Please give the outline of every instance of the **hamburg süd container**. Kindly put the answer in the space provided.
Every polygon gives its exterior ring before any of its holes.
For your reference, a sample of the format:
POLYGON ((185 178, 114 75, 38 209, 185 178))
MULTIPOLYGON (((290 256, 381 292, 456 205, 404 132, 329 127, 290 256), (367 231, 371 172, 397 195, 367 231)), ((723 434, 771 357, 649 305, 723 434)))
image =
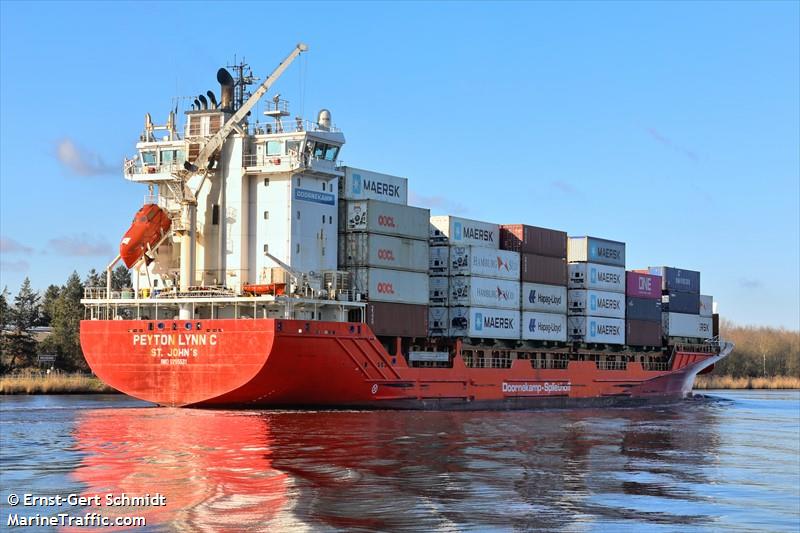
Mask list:
POLYGON ((426 337, 428 333, 428 307, 424 305, 378 302, 369 302, 365 308, 366 322, 375 334, 381 336, 422 337, 426 337))
POLYGON ((662 276, 662 290, 667 291, 677 291, 695 293, 699 294, 700 290, 700 272, 670 267, 660 266, 662 267, 649 267, 649 273, 662 276))
POLYGON ((406 178, 398 177, 351 167, 343 167, 344 173, 344 178, 339 180, 339 197, 350 200, 375 200, 403 205, 407 205, 408 189, 406 178))
POLYGON ((354 289, 371 301, 375 301, 412 304, 427 305, 429 301, 429 287, 428 274, 424 273, 374 268, 355 268, 351 270, 354 289))
POLYGON ((570 263, 568 267, 569 276, 568 289, 591 289, 624 293, 625 291, 625 271, 623 267, 619 267, 601 264, 578 262, 580 263, 570 263))
POLYGON ((566 342, 567 338, 567 316, 563 314, 535 312, 522 312, 521 336, 523 340, 541 340, 566 342))
POLYGON ((523 311, 566 314, 567 310, 567 290, 565 286, 551 285, 522 282, 522 303, 521 307, 523 311))
POLYGON ((580 237, 569 237, 567 254, 568 262, 586 262, 625 267, 625 243, 592 237, 586 236, 580 237))
POLYGON ((520 279, 524 282, 545 284, 552 285, 567 285, 567 264, 565 259, 544 256, 532 254, 521 254, 521 266, 520 279))
POLYGON ((662 282, 659 276, 633 271, 628 271, 625 273, 626 279, 626 287, 625 292, 627 296, 641 298, 660 299, 662 292, 662 282))
POLYGON ((520 283, 515 280, 494 279, 475 276, 451 276, 449 283, 449 305, 454 306, 488 307, 492 308, 515 309, 520 309, 520 283))
POLYGON ((342 246, 339 253, 339 264, 345 268, 354 267, 374 267, 421 272, 428 272, 429 263, 428 250, 428 242, 420 240, 369 233, 347 233, 339 235, 339 241, 342 246))
POLYGON ((441 276, 429 276, 429 300, 430 304, 447 306, 449 298, 449 278, 441 276))
POLYGON ((669 312, 664 312, 662 315, 662 329, 666 337, 682 337, 704 339, 711 338, 713 329, 712 317, 704 317, 694 314, 688 314, 669 312))
POLYGON ((453 307, 449 308, 450 332, 450 337, 466 337, 504 339, 520 339, 520 312, 516 310, 497 309, 474 307, 453 307))
POLYGON ((472 275, 513 280, 520 280, 520 254, 516 252, 475 246, 449 246, 449 272, 451 276, 458 275, 472 275))
POLYGON ((346 207, 341 210, 339 223, 341 232, 366 232, 396 236, 422 240, 428 240, 429 224, 429 210, 420 208, 370 200, 354 200, 340 203, 346 207))
POLYGON ((660 299, 628 297, 626 299, 626 318, 631 320, 642 321, 661 322, 662 305, 660 299))
POLYGON ((567 321, 568 325, 568 338, 582 342, 625 345, 625 322, 623 319, 599 317, 569 316, 567 321))
POLYGON ((692 314, 699 314, 700 308, 700 295, 696 293, 683 292, 679 291, 670 291, 662 295, 662 311, 666 312, 692 314))
POLYGON ((449 313, 447 307, 429 307, 428 329, 430 336, 449 336, 449 313))
POLYGON ((521 224, 506 224, 500 226, 500 245, 501 249, 552 257, 566 258, 567 252, 567 232, 521 224))
MULTIPOLYGON (((660 321, 649 321, 626 319, 625 343, 629 346, 661 346, 662 342, 662 326, 660 321)), ((652 302, 653 300, 647 299, 652 302)))
POLYGON ((430 274, 442 275, 446 276, 449 275, 449 256, 450 246, 429 246, 429 270, 430 274))
POLYGON ((700 295, 699 302, 699 316, 710 317, 713 315, 713 297, 709 295, 700 295))
POLYGON ((625 318, 625 294, 605 291, 576 289, 578 290, 568 290, 568 315, 576 315, 615 318, 625 318))
POLYGON ((473 245, 499 249, 499 226, 495 224, 458 217, 447 215, 443 216, 431 216, 429 227, 431 242, 441 242, 453 245, 473 245))

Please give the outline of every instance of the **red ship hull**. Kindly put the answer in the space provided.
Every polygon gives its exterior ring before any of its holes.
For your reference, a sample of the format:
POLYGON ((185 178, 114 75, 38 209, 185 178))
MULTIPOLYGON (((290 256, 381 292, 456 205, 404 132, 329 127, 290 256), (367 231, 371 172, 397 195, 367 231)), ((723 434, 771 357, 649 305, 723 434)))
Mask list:
POLYGON ((365 324, 267 319, 216 320, 191 321, 110 320, 86 320, 81 323, 80 341, 89 366, 105 383, 130 396, 165 406, 236 406, 419 409, 517 409, 674 401, 690 394, 695 376, 726 355, 687 351, 674 353, 669 371, 646 370, 640 362, 629 362, 620 369, 602 370, 594 361, 570 361, 564 369, 536 369, 529 360, 514 359, 510 368, 468 368, 457 354, 451 368, 410 368, 402 355, 390 355, 365 324))

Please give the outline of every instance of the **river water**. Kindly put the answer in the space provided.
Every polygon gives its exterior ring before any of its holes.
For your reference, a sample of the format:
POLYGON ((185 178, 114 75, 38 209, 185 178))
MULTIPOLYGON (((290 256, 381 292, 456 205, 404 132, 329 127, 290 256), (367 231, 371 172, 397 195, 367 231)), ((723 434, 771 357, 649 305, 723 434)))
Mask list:
MULTIPOLYGON (((539 530, 800 531, 800 391, 714 391, 668 407, 504 412, 371 412, 217 411, 156 408, 118 395, 2 397, 0 415, 0 530, 6 530, 10 516, 47 517, 62 514, 80 518, 93 511, 107 518, 142 517, 147 523, 134 531, 534 531, 539 530), (100 497, 100 505, 58 504, 8 505, 10 495, 27 495, 100 497), (150 503, 115 500, 124 493, 129 496, 151 495, 150 503)), ((24 531, 75 529, 39 525, 24 531)))

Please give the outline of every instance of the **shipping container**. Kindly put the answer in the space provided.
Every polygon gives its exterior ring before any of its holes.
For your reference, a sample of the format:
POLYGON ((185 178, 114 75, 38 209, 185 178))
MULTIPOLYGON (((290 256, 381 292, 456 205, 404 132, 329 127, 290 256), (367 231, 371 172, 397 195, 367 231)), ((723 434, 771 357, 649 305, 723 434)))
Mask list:
POLYGON ((355 268, 351 270, 354 289, 370 301, 416 304, 427 305, 429 301, 429 279, 427 273, 412 272, 374 268, 355 268))
POLYGON ((408 179, 350 167, 341 167, 345 174, 343 179, 339 180, 339 197, 350 200, 365 200, 369 199, 403 205, 407 204, 408 191, 407 180, 408 179))
POLYGON ((567 289, 563 286, 541 284, 522 282, 522 310, 525 311, 566 314, 567 310, 567 289))
POLYGON ((679 291, 699 294, 700 290, 700 272, 670 267, 660 266, 662 267, 649 267, 649 273, 662 276, 662 290, 667 291, 679 291))
POLYGON ((521 254, 521 266, 520 279, 524 282, 566 286, 567 284, 567 264, 565 259, 531 254, 521 254))
POLYGON ((656 299, 660 300, 662 292, 661 286, 662 282, 660 276, 634 271, 629 271, 625 273, 626 279, 626 295, 631 297, 642 298, 656 299))
POLYGON ((449 282, 449 306, 466 306, 514 309, 520 309, 520 285, 519 281, 487 278, 475 276, 451 276, 449 282))
POLYGON ((662 327, 664 335, 668 337, 682 337, 702 339, 711 338, 713 329, 712 317, 704 317, 694 314, 687 314, 671 312, 664 312, 662 315, 662 327))
POLYGON ((416 305, 396 303, 374 302, 370 301, 365 308, 366 322, 375 334, 379 336, 424 337, 428 336, 428 307, 424 305, 416 305))
POLYGON ((599 317, 570 316, 567 321, 568 325, 568 338, 579 341, 589 343, 597 343, 623 345, 625 344, 625 322, 623 319, 599 317))
POLYGON ((614 318, 625 318, 625 295, 621 293, 593 290, 589 290, 577 289, 579 290, 568 290, 568 314, 573 315, 592 316, 614 318))
POLYGON ((433 337, 442 336, 449 336, 449 313, 447 307, 429 307, 429 316, 428 321, 429 335, 433 337))
POLYGON ((720 334, 719 314, 715 313, 712 316, 712 333, 713 337, 718 337, 720 334))
POLYGON ((520 339, 520 312, 510 310, 473 307, 451 307, 449 311, 450 319, 450 337, 469 337, 495 339, 520 339))
POLYGON ((709 295, 700 295, 699 300, 699 316, 710 317, 713 315, 713 297, 709 295))
MULTIPOLYGON (((662 326, 660 321, 649 321, 626 319, 625 343, 629 346, 661 346, 662 342, 662 326)), ((649 299, 645 301, 653 302, 655 300, 649 299)))
POLYGON ((625 243, 585 236, 580 237, 569 237, 568 242, 568 252, 567 254, 568 262, 585 262, 602 264, 625 267, 625 243))
POLYGON ((344 268, 359 267, 373 267, 422 272, 428 272, 429 262, 428 252, 429 248, 427 241, 369 233, 347 233, 339 235, 339 241, 342 245, 339 255, 339 265, 344 268))
POLYGON ((642 321, 661 322, 662 304, 660 299, 645 298, 641 298, 626 296, 626 318, 631 320, 642 321))
POLYGON ((473 245, 499 249, 499 225, 447 215, 430 217, 430 224, 429 229, 432 242, 441 242, 453 245, 473 245))
POLYGON ((568 289, 590 289, 624 293, 625 291, 625 271, 623 267, 619 267, 600 264, 578 262, 580 263, 570 263, 568 267, 569 275, 568 289))
POLYGON ((428 240, 429 210, 420 208, 369 200, 354 200, 352 201, 340 202, 341 210, 339 223, 341 232, 365 232, 411 238, 411 239, 428 240))
POLYGON ((522 312, 521 336, 523 340, 541 340, 567 342, 567 316, 563 314, 535 312, 522 312))
POLYGON ((471 275, 512 280, 520 280, 520 254, 512 251, 499 250, 476 246, 450 246, 449 275, 471 275))
POLYGON ((677 291, 670 291, 662 296, 662 311, 666 312, 690 314, 699 314, 700 306, 700 294, 677 291))
POLYGON ((567 254, 567 236, 566 232, 521 224, 500 225, 500 249, 551 257, 566 258, 567 254))
POLYGON ((449 293, 449 278, 440 276, 429 276, 429 302, 432 304, 440 304, 445 306, 448 305, 449 293))
POLYGON ((429 246, 429 272, 433 275, 442 275, 446 276, 449 275, 449 256, 450 246, 429 246))

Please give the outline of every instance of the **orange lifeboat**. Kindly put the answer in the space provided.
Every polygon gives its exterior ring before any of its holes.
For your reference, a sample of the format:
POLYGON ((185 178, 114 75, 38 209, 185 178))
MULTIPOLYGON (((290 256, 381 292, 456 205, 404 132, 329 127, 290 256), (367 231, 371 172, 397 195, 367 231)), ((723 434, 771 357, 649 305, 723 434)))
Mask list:
POLYGON ((269 294, 274 295, 284 295, 286 284, 284 283, 273 283, 271 284, 244 284, 242 287, 242 291, 246 294, 256 296, 269 294))
POLYGON ((135 215, 131 226, 122 238, 120 245, 120 256, 127 267, 131 268, 148 250, 148 246, 153 247, 170 228, 171 222, 167 213, 155 204, 146 204, 135 215))

